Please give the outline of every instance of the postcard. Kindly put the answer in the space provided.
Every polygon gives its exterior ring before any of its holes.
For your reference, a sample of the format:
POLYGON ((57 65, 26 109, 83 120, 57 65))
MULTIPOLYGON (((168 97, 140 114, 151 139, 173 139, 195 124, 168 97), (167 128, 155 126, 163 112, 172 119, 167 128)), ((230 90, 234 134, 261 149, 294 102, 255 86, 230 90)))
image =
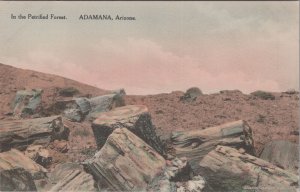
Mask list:
POLYGON ((262 191, 266 192, 299 190, 299 26, 299 1, 0 1, 0 191, 85 191, 216 192, 262 191))

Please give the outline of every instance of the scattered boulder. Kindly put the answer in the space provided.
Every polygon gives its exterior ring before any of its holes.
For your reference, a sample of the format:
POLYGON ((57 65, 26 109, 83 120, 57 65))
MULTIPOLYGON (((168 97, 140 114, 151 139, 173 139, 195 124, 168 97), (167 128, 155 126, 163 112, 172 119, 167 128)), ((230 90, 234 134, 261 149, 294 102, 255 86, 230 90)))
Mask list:
POLYGON ((226 145, 238 148, 245 148, 248 153, 254 153, 253 141, 252 134, 252 129, 244 120, 240 120, 219 125, 220 126, 210 127, 205 129, 201 129, 186 131, 172 132, 171 140, 173 147, 173 152, 179 157, 187 157, 193 169, 197 170, 199 166, 198 163, 203 157, 211 151, 214 150, 217 145, 226 145))
POLYGON ((219 145, 202 159, 199 164, 200 168, 199 171, 207 183, 211 191, 221 192, 226 191, 258 190, 263 192, 276 191, 295 191, 298 187, 298 176, 292 173, 286 171, 268 162, 245 153, 245 152, 226 146, 221 146, 219 145))
POLYGON ((45 167, 45 166, 49 165, 52 161, 52 157, 51 157, 49 152, 46 148, 41 145, 32 145, 28 146, 25 152, 25 155, 39 164, 45 167))
POLYGON ((275 100, 275 96, 271 93, 263 91, 259 91, 261 90, 253 92, 250 94, 261 99, 266 100, 275 100))
POLYGON ((180 99, 182 101, 192 101, 196 100, 197 97, 204 94, 202 92, 198 87, 192 87, 191 89, 190 87, 180 99))
POLYGON ((98 183, 99 190, 128 191, 144 191, 154 178, 163 173, 166 163, 163 157, 161 156, 146 143, 131 132, 125 128, 116 128, 113 132, 107 139, 105 145, 97 152, 93 158, 85 162, 86 169, 93 174, 98 183))
POLYGON ((265 145, 265 146, 260 156, 260 158, 265 160, 283 169, 293 172, 294 174, 298 174, 299 162, 299 148, 298 144, 292 143, 288 141, 283 140, 279 140, 277 141, 272 141, 265 145))
POLYGON ((47 145, 51 141, 57 139, 68 139, 69 129, 64 126, 61 116, 51 116, 53 117, 48 117, 32 119, 20 120, 4 121, 0 121, 0 152, 8 150, 12 148, 16 148, 21 150, 25 150, 28 146, 32 144, 39 145, 47 145))
POLYGON ((0 170, 12 170, 18 168, 22 168, 29 172, 33 178, 33 179, 37 179, 44 178, 47 171, 47 170, 22 153, 21 151, 15 149, 11 149, 11 150, 6 152, 0 153, 0 170))
POLYGON ((161 154, 165 154, 164 153, 163 145, 160 139, 156 136, 155 128, 152 124, 151 117, 146 106, 138 105, 126 105, 128 106, 120 107, 116 108, 108 112, 103 113, 99 115, 97 119, 92 123, 92 127, 98 148, 101 148, 105 143, 108 137, 115 129, 124 127, 131 131, 143 140, 161 154))
POLYGON ((38 112, 41 102, 42 90, 40 89, 34 89, 30 90, 23 90, 17 91, 16 96, 13 103, 12 108, 13 106, 13 115, 15 116, 22 117, 26 117, 34 114, 38 112))
POLYGON ((33 179, 29 172, 22 168, 13 168, 15 169, 3 170, 0 169, 0 191, 36 191, 37 189, 36 187, 33 179))

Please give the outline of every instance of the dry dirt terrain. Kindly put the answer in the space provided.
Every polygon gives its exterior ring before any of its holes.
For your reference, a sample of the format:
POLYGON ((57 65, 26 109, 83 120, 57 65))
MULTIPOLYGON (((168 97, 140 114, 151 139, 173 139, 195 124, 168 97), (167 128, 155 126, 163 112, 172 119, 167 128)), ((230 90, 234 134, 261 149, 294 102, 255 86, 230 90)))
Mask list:
MULTIPOLYGON (((258 158, 265 145, 271 141, 284 140, 294 143, 298 143, 299 131, 299 92, 291 91, 278 93, 268 93, 266 98, 260 96, 262 94, 245 94, 238 90, 225 90, 217 93, 209 94, 204 94, 200 93, 194 97, 188 98, 185 92, 177 91, 170 93, 165 93, 154 95, 125 95, 123 105, 143 105, 148 108, 151 120, 157 134, 163 142, 170 141, 172 132, 181 131, 201 130, 234 121, 243 120, 251 127, 254 141, 255 156, 258 158)), ((13 121, 20 118, 13 115, 13 111, 12 104, 16 96, 17 91, 23 90, 42 89, 41 104, 42 108, 39 109, 39 113, 23 119, 30 119, 46 117, 63 114, 55 108, 57 101, 71 100, 73 98, 84 97, 88 99, 113 93, 112 91, 104 90, 61 77, 54 75, 46 74, 29 70, 18 69, 4 64, 0 64, 0 121, 13 121), (74 91, 71 95, 65 94, 61 94, 61 90, 68 90, 74 91)), ((70 130, 67 141, 53 141, 45 147, 49 152, 53 162, 44 166, 50 172, 55 169, 56 165, 68 162, 74 162, 81 163, 90 158, 98 151, 92 126, 93 120, 86 118, 82 121, 74 122, 64 116, 62 118, 64 125, 70 130)), ((114 134, 116 138, 112 138, 111 145, 116 144, 118 134, 129 135, 132 137, 126 130, 119 130, 114 134)), ((199 186, 203 186, 202 180, 195 179, 194 183, 198 182, 199 186)), ((237 152, 231 149, 228 149, 233 155, 237 155, 240 151, 237 152)), ((184 188, 186 184, 177 183, 178 187, 184 188)), ((131 138, 133 143, 138 143, 135 138, 131 138)), ((108 154, 111 148, 105 145, 108 154)), ((216 148, 221 154, 223 148, 216 148)), ((203 161, 205 165, 212 161, 203 161)), ((111 129, 113 129, 119 122, 115 125, 111 125, 111 129)), ((186 164, 186 159, 181 160, 186 164)), ((94 160, 94 164, 100 163, 94 160)), ((154 190, 156 186, 151 186, 154 190)), ((103 126, 106 130, 107 125, 103 126)), ((160 167, 164 166, 161 162, 160 167)), ((132 123, 131 119, 128 124, 132 123)), ((16 137, 16 140, 21 139, 16 137)))

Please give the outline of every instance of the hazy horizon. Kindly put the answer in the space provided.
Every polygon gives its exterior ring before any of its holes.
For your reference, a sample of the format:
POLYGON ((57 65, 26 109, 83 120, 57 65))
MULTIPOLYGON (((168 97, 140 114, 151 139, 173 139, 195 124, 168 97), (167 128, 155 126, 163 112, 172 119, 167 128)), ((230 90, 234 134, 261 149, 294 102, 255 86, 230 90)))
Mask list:
POLYGON ((0 33, 0 63, 31 70, 58 75, 101 88, 110 90, 124 88, 128 94, 148 94, 165 93, 178 90, 183 91, 194 86, 198 87, 205 93, 213 93, 222 90, 229 90, 238 89, 245 93, 261 90, 278 92, 293 89, 299 90, 299 2, 258 2, 239 2, 234 2, 0 2, 1 15, 0 20, 3 26, 0 33), (132 16, 136 17, 137 21, 86 21, 78 20, 79 14, 104 14, 132 16), (27 14, 53 13, 59 15, 66 15, 69 19, 60 21, 44 20, 10 20, 10 14, 27 14))

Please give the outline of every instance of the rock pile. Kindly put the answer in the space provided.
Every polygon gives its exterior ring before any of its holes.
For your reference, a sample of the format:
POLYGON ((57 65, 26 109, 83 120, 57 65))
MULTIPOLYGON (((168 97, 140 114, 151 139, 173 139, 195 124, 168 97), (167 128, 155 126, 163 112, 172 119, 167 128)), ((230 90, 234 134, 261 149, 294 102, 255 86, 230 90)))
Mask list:
MULTIPOLYGON (((268 192, 269 191, 296 191, 298 187, 297 164, 298 158, 294 154, 298 152, 298 146, 292 144, 285 141, 275 141, 267 144, 259 159, 254 148, 252 128, 243 120, 235 121, 204 129, 178 132, 173 132, 169 140, 170 145, 168 150, 157 135, 155 127, 152 123, 151 116, 146 106, 140 105, 125 105, 122 98, 125 94, 123 89, 110 94, 91 98, 75 98, 57 102, 63 115, 31 119, 24 119, 5 121, 0 121, 0 191, 148 191, 179 192, 242 191, 247 190, 268 192), (70 130, 64 123, 64 118, 83 123, 89 123, 93 132, 97 147, 87 159, 76 162, 59 163, 55 167, 51 167, 53 158, 49 151, 54 150, 68 155, 70 146, 68 140, 70 130)), ((28 102, 23 99, 16 99, 15 114, 24 114, 28 107, 28 102)), ((24 98, 19 95, 25 95, 28 101, 35 100, 33 94, 18 93, 18 98, 24 98)), ((194 94, 200 91, 191 90, 187 99, 196 99, 194 94)), ((29 109, 36 105, 30 104, 29 109)))

